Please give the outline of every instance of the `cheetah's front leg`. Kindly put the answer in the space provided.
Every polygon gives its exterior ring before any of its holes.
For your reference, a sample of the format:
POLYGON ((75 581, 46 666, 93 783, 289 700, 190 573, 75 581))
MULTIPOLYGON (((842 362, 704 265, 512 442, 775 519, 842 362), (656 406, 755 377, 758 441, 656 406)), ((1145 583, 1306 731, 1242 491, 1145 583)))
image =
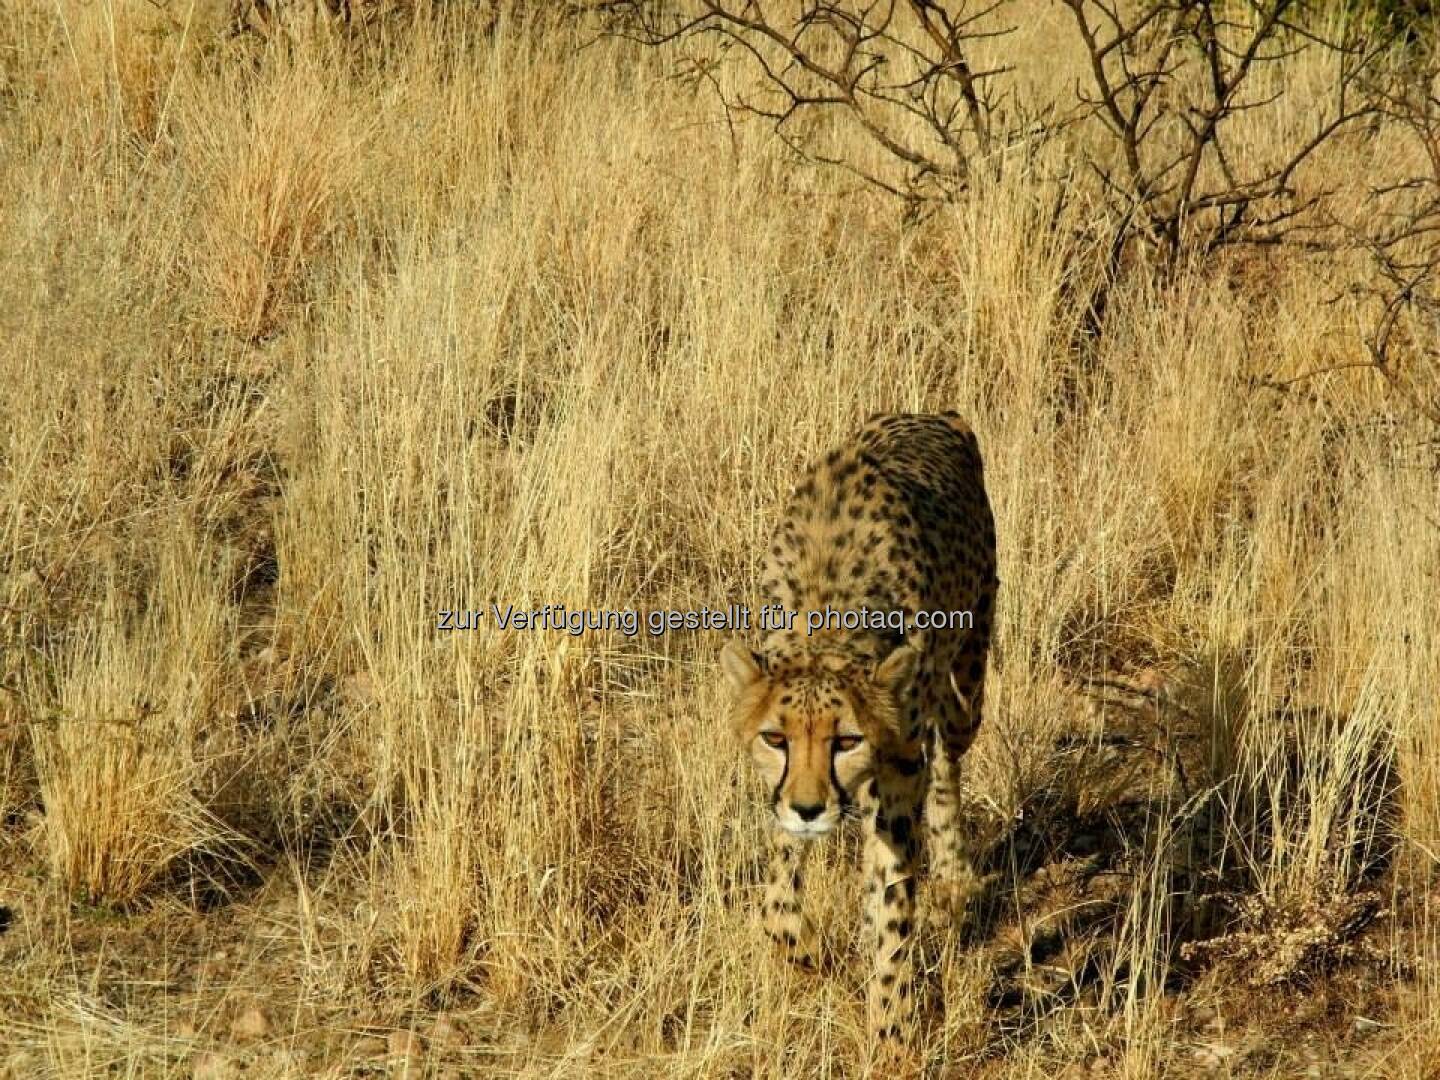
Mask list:
POLYGON ((818 952, 816 936, 812 925, 803 913, 800 901, 803 863, 810 843, 773 824, 771 831, 770 856, 763 912, 764 927, 770 938, 790 960, 811 969, 818 967, 818 952))
POLYGON ((939 710, 929 762, 929 782, 925 805, 927 871, 926 892, 933 919, 939 926, 950 926, 963 919, 969 902, 979 888, 961 823, 960 782, 962 757, 973 739, 973 728, 965 726, 965 715, 957 710, 939 710))
POLYGON ((908 1045, 912 1038, 916 991, 912 952, 920 812, 923 788, 923 757, 899 762, 900 772, 883 780, 878 778, 874 813, 869 818, 865 864, 867 880, 866 924, 874 945, 874 971, 868 987, 868 1014, 871 1033, 882 1044, 908 1045))

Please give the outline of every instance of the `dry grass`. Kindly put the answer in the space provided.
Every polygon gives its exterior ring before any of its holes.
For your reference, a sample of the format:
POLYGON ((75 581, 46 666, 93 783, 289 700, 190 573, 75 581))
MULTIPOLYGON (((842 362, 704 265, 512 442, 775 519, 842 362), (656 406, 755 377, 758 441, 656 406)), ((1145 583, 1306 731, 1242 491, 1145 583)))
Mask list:
MULTIPOLYGON (((946 1005, 927 1047, 949 1075, 1438 1075, 1440 641, 1434 435, 1361 370, 1308 379, 1286 394, 1253 387, 1357 356, 1365 306, 1329 300, 1362 266, 1280 250, 1193 266, 1162 288, 1135 271, 1115 289, 1107 332, 1092 356, 1074 357, 1075 277, 1095 272, 1093 202, 1079 189, 1053 224, 1054 187, 1040 161, 912 228, 888 201, 792 163, 759 126, 729 132, 708 101, 678 93, 658 56, 520 15, 374 24, 348 45, 321 22, 272 42, 228 41, 206 5, 63 0, 0 11, 0 676, 0 1066, 17 1075, 369 1075, 410 1064, 489 1076, 856 1075, 866 1063, 853 887, 842 848, 817 863, 810 895, 839 967, 813 980, 772 959, 751 926, 760 824, 740 760, 725 739, 714 635, 435 631, 439 608, 529 607, 682 608, 747 600, 767 524, 801 462, 875 409, 959 408, 980 431, 999 528, 1003 584, 988 717, 969 777, 975 827, 990 847, 991 890, 967 935, 935 935, 926 955, 946 1005), (421 1034, 423 1061, 387 1032, 421 1034), (254 1004, 267 1022, 231 1024, 254 1004)), ((1351 188, 1412 152, 1387 128, 1339 148, 1307 182, 1351 188)), ((1039 18, 1017 48, 1024 78, 1060 93, 1069 63, 1039 18)))

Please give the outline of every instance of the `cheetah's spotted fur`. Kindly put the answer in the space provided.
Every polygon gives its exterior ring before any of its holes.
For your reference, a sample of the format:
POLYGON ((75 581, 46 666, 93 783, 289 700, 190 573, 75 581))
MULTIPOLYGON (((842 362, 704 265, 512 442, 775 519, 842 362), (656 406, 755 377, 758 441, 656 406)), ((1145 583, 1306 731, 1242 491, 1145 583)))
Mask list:
POLYGON ((796 488, 772 540, 762 574, 764 599, 799 614, 792 629, 771 631, 758 653, 733 640, 722 653, 722 666, 736 692, 732 721, 768 786, 775 816, 763 920, 771 937, 801 962, 814 961, 814 933, 800 908, 801 866, 810 840, 831 830, 847 811, 860 811, 866 822, 866 923, 875 951, 867 997, 871 1032, 879 1040, 907 1043, 914 1020, 916 995, 911 952, 922 817, 928 834, 929 887, 950 904, 968 894, 969 864, 957 822, 958 768, 978 729, 996 589, 995 535, 977 440, 958 415, 880 414, 811 468, 796 488), (907 631, 829 629, 807 635, 805 611, 844 610, 905 611, 907 631), (910 629, 910 618, 919 611, 972 611, 970 629, 910 629))

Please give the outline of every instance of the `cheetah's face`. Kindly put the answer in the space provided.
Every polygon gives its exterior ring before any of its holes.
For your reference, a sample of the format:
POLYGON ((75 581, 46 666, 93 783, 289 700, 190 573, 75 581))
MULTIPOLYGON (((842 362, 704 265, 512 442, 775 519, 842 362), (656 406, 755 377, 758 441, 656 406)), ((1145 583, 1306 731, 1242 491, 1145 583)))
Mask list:
POLYGON ((722 666, 737 695, 734 714, 735 726, 770 794, 770 800, 780 826, 794 835, 810 838, 828 834, 853 807, 894 734, 895 702, 913 677, 917 653, 908 647, 898 648, 868 676, 824 671, 772 678, 765 671, 763 659, 738 642, 729 643, 722 653, 722 666))

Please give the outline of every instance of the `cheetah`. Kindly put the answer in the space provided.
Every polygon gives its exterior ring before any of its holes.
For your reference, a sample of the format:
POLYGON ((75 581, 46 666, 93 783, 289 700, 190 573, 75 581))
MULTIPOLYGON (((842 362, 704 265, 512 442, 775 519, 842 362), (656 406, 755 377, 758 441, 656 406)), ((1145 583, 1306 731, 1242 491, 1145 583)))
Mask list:
POLYGON ((730 721, 767 787, 773 816, 762 921, 769 936, 793 959, 812 967, 817 959, 815 931, 800 906, 802 864, 811 841, 832 831, 843 817, 856 814, 865 820, 865 924, 875 966, 867 985, 867 1015, 872 1038, 904 1053, 914 1031, 917 992, 911 954, 923 823, 932 901, 951 911, 971 893, 973 880, 958 817, 958 770, 980 724, 986 666, 997 588, 995 531, 977 439, 957 413, 878 415, 809 470, 793 493, 767 552, 761 580, 765 600, 796 614, 793 623, 769 631, 757 653, 737 638, 723 647, 720 666, 734 694, 730 721), (904 613, 899 617, 814 620, 830 612, 904 613))

